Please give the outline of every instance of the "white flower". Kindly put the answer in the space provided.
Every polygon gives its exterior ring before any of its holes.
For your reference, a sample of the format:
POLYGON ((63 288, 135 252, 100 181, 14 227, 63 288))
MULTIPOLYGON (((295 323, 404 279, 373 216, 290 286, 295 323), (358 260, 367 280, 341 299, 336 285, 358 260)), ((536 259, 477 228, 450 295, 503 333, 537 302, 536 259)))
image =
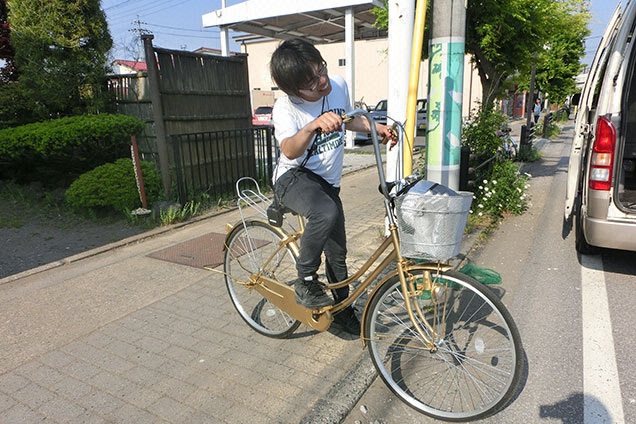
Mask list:
POLYGON ((498 181, 494 180, 492 181, 493 185, 496 185, 498 183, 496 182, 498 181))
POLYGON ((479 208, 484 208, 484 205, 483 204, 479 204, 478 207, 479 208))
POLYGON ((481 212, 480 211, 478 215, 479 217, 483 216, 483 213, 481 212))

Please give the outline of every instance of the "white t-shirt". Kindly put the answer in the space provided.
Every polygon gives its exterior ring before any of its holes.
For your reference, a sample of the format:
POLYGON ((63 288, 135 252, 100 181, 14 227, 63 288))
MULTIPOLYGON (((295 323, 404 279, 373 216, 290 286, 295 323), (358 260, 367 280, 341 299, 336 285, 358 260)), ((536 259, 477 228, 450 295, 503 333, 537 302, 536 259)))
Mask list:
MULTIPOLYGON (((298 98, 285 95, 276 100, 272 114, 272 122, 274 127, 276 139, 280 141, 295 135, 302 128, 324 112, 331 111, 339 114, 349 112, 351 108, 347 85, 342 77, 337 76, 330 78, 332 89, 329 95, 315 102, 311 102, 298 98)), ((342 174, 344 151, 344 124, 340 131, 329 134, 318 134, 314 141, 315 149, 305 165, 306 168, 319 175, 335 187, 339 187, 342 174)), ((288 170, 300 166, 305 159, 306 154, 296 159, 289 159, 281 152, 278 165, 274 173, 274 182, 288 170)))

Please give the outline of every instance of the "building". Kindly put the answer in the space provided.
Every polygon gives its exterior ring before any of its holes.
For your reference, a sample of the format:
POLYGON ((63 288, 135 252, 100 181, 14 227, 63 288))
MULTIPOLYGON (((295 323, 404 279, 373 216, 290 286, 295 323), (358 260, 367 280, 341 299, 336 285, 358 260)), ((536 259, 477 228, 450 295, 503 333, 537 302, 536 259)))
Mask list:
POLYGON ((147 66, 145 61, 140 61, 124 60, 116 59, 111 64, 114 74, 136 74, 139 72, 147 72, 147 66))
MULTIPOLYGON (((353 101, 361 101, 373 107, 378 101, 388 98, 388 89, 390 68, 388 61, 388 39, 384 37, 365 40, 355 40, 355 85, 352 91, 353 101)), ((281 40, 247 37, 239 37, 234 39, 241 44, 242 52, 248 55, 248 67, 250 87, 252 91, 272 92, 275 98, 280 94, 272 80, 269 71, 269 59, 281 40)), ((464 67, 464 81, 463 116, 468 116, 471 110, 481 98, 482 89, 480 80, 476 70, 470 62, 470 56, 466 56, 464 67)), ((341 75, 344 79, 346 70, 345 47, 344 42, 316 45, 327 63, 330 75, 341 75)), ((424 60, 421 65, 419 78, 420 82, 417 94, 418 98, 427 98, 428 90, 428 61, 424 60)))

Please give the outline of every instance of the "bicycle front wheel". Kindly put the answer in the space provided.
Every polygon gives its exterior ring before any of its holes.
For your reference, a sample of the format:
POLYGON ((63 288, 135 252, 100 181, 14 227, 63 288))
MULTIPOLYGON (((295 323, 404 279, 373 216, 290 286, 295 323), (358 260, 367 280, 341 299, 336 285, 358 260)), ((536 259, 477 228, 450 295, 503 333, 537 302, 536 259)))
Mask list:
POLYGON ((259 221, 246 221, 244 225, 237 225, 227 237, 224 264, 225 279, 228 292, 235 307, 242 318, 251 328, 264 335, 276 338, 285 338, 292 334, 301 323, 271 303, 250 285, 249 280, 250 276, 261 272, 266 276, 292 285, 297 278, 296 263, 296 258, 291 249, 283 248, 277 252, 282 235, 267 224, 259 221), (265 267, 265 262, 271 258, 269 262, 265 267))
POLYGON ((520 377, 522 365, 522 348, 518 330, 505 306, 491 291, 471 278, 454 271, 432 273, 433 285, 432 290, 422 292, 411 302, 422 311, 415 318, 434 347, 427 343, 415 328, 407 312, 404 295, 397 277, 382 285, 371 299, 365 322, 365 332, 372 360, 380 376, 394 394, 410 406, 424 414, 447 421, 463 421, 481 418, 501 409, 512 397, 520 377))

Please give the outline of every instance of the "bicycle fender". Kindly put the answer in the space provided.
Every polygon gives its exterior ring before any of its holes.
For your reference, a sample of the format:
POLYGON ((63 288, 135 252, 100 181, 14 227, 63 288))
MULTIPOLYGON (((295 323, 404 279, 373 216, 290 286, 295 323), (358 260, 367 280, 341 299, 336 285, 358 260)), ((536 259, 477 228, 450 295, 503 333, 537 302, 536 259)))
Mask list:
MULTIPOLYGON (((250 222, 258 221, 269 225, 269 223, 264 220, 260 219, 247 219, 244 221, 240 221, 234 224, 226 223, 225 228, 226 234, 223 245, 222 249, 224 252, 227 248, 229 238, 233 231, 234 230, 239 227, 244 226, 247 228, 250 222)), ((279 233, 283 238, 287 235, 279 228, 272 226, 272 229, 279 233)))

